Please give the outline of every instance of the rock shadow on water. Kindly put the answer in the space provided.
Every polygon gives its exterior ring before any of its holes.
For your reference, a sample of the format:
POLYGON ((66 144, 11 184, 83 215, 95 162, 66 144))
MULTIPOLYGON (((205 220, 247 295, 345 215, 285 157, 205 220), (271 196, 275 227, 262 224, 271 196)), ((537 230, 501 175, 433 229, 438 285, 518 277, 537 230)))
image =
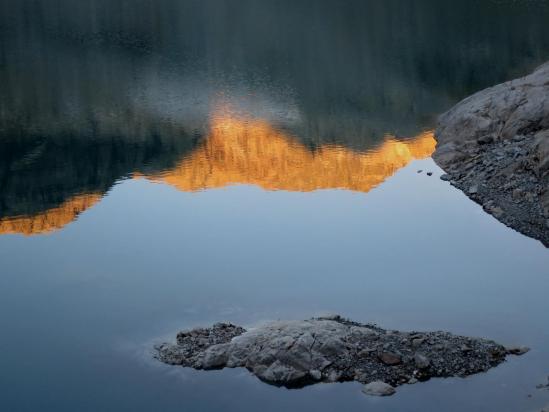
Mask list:
POLYGON ((394 394, 394 387, 404 384, 412 384, 435 377, 464 377, 489 370, 503 362, 508 355, 522 355, 529 350, 525 347, 506 347, 491 340, 461 336, 442 331, 428 332, 406 332, 383 329, 373 324, 362 324, 335 315, 300 321, 275 321, 250 330, 228 323, 216 323, 210 328, 198 328, 178 333, 176 343, 163 343, 155 347, 155 357, 164 363, 203 370, 244 367, 261 380, 269 384, 295 389, 321 382, 336 382, 355 381, 365 384, 363 392, 370 395, 385 396, 394 394))

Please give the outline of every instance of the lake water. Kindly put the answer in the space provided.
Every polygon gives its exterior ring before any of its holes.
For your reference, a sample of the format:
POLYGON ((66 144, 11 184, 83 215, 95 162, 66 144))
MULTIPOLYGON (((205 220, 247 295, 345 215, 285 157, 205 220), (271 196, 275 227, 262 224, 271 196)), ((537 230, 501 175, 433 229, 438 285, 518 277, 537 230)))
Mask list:
POLYGON ((549 58, 549 4, 544 1, 446 1, 210 0, 206 1, 146 0, 0 0, 0 411, 367 411, 537 411, 549 402, 549 391, 534 388, 549 376, 549 324, 547 317, 549 254, 543 245, 504 226, 439 177, 443 172, 432 162, 436 116, 467 95, 491 85, 526 73, 549 58), (164 365, 151 358, 153 344, 174 339, 177 330, 224 320, 250 327, 272 319, 303 319, 325 313, 338 313, 357 321, 403 330, 444 330, 533 348, 486 373, 462 379, 440 379, 399 387, 395 397, 366 398, 357 383, 320 384, 295 391, 263 384, 243 369, 203 372, 164 365))

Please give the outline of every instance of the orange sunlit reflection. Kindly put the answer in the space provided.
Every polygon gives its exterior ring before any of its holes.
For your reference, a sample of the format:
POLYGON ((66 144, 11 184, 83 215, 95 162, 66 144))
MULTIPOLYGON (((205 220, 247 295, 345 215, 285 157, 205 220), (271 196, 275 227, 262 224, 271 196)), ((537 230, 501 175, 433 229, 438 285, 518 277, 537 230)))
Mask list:
POLYGON ((102 194, 81 194, 68 199, 59 206, 31 216, 18 216, 10 218, 0 219, 0 234, 15 234, 32 235, 49 233, 62 228, 76 219, 78 215, 99 202, 102 198, 102 194))
MULTIPOLYGON (((400 141, 388 136, 377 149, 364 152, 356 152, 340 145, 322 145, 313 151, 264 120, 236 116, 226 112, 212 116, 209 135, 201 145, 172 169, 159 174, 135 177, 168 184, 182 191, 196 191, 223 187, 236 184, 256 185, 266 190, 281 190, 307 192, 323 189, 342 189, 363 192, 368 192, 413 160, 430 157, 436 145, 432 132, 425 132, 414 138, 400 141)), ((80 194, 69 199, 59 206, 35 215, 0 219, 0 234, 18 234, 31 235, 48 233, 62 228, 77 218, 79 214, 99 202, 103 194, 80 194)))
POLYGON ((412 139, 402 141, 389 137, 376 149, 363 153, 354 151, 339 145, 324 145, 312 151, 281 131, 274 128, 266 121, 253 119, 246 119, 225 115, 214 117, 208 139, 190 155, 184 159, 174 168, 156 176, 149 176, 150 179, 167 183, 183 191, 193 191, 223 187, 234 184, 247 184, 256 185, 266 190, 281 190, 306 192, 323 189, 343 189, 363 192, 367 192, 378 185, 412 160, 430 157, 436 145, 432 132, 426 132, 412 139))

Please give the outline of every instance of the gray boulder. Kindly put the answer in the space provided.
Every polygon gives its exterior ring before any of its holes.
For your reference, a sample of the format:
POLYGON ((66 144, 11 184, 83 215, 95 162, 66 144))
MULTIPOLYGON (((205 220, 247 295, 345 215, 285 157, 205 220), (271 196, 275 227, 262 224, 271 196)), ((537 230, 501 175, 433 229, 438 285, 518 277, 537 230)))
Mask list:
POLYGON ((433 158, 448 173, 444 180, 450 181, 475 201, 483 205, 491 205, 483 209, 505 224, 527 235, 538 239, 549 247, 549 228, 547 224, 549 217, 549 63, 545 63, 531 74, 481 91, 465 99, 440 117, 435 135, 437 146, 433 158))
POLYGON ((511 140, 518 135, 528 135, 542 131, 549 130, 549 62, 536 69, 531 75, 517 79, 486 89, 466 98, 440 117, 436 133, 437 147, 434 157, 442 166, 454 163, 452 156, 447 157, 445 153, 458 152, 467 158, 470 154, 469 146, 475 148, 480 145, 502 140, 511 140))

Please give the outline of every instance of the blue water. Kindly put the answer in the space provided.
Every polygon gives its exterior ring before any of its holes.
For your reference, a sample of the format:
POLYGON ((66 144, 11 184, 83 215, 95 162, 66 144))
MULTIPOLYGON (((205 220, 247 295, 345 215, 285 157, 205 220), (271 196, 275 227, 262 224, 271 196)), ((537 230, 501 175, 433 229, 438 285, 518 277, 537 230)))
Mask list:
POLYGON ((0 237, 0 301, 2 410, 197 410, 352 410, 523 410, 535 410, 549 401, 549 392, 535 389, 549 372, 549 332, 546 321, 546 292, 549 286, 549 255, 542 244, 508 229, 438 177, 441 172, 430 159, 411 163, 381 186, 366 194, 335 189, 310 193, 268 192, 249 185, 194 193, 181 192, 169 186, 142 180, 120 181, 99 204, 82 214, 78 220, 54 234, 30 237, 8 235, 0 237), (173 340, 178 329, 228 320, 247 326, 273 319, 299 319, 333 311, 359 321, 374 321, 387 328, 438 330, 491 338, 506 344, 524 344, 533 348, 527 355, 509 361, 487 373, 464 379, 446 379, 402 387, 390 399, 370 399, 361 394, 359 384, 323 384, 297 391, 266 386, 243 370, 199 372, 159 364, 149 354, 155 341, 173 340), (434 170, 434 177, 416 173, 417 169, 434 170))
POLYGON ((409 146, 435 129, 437 116, 468 95, 495 84, 525 74, 549 59, 549 6, 547 1, 335 0, 0 0, 0 412, 44 411, 339 411, 538 411, 549 402, 549 391, 534 388, 549 376, 549 331, 547 317, 549 254, 542 244, 502 225, 456 189, 438 178, 442 172, 425 153, 407 156, 409 146), (533 348, 486 373, 462 379, 434 379, 425 383, 399 387, 396 396, 381 399, 363 396, 357 383, 319 384, 295 391, 268 386, 242 369, 202 372, 161 364, 151 357, 154 343, 173 340, 178 330, 225 320, 249 327, 274 319, 303 319, 325 313, 338 313, 354 320, 402 330, 445 330, 533 348), (199 184, 191 192, 166 183, 177 167, 199 184), (350 183, 381 176, 373 190, 353 191, 350 183), (232 175, 224 188, 214 178, 232 175), (399 150, 383 152, 389 143, 399 150))

